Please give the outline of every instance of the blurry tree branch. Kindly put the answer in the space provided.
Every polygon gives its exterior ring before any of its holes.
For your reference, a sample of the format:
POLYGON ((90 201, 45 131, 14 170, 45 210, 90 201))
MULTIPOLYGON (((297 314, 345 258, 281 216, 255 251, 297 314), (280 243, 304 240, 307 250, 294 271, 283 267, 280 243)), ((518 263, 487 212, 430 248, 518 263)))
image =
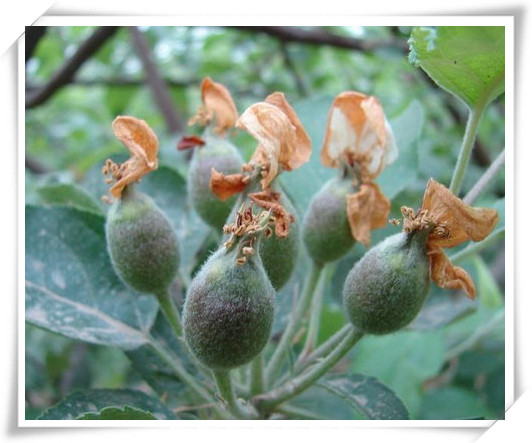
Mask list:
MULTIPOLYGON (((82 78, 74 79, 69 83, 75 86, 88 87, 96 87, 100 86, 109 87, 140 87, 147 84, 147 79, 142 78, 138 79, 137 78, 115 77, 110 77, 106 78, 98 78, 86 79, 82 78)), ((183 80, 179 80, 165 77, 164 82, 171 87, 187 87, 201 84, 201 79, 183 80)), ((26 93, 40 88, 40 86, 35 84, 27 83, 26 86, 26 93)))
POLYGON ((31 158, 26 155, 25 158, 25 168, 34 173, 35 174, 42 174, 50 172, 48 168, 37 161, 31 158))
POLYGON ((31 94, 26 96, 25 107, 29 109, 40 105, 46 101, 61 88, 71 82, 79 68, 103 46, 108 39, 115 34, 119 27, 100 27, 87 39, 81 44, 73 56, 66 60, 62 66, 56 71, 45 85, 40 89, 31 94))
POLYGON ((244 31, 267 34, 284 42, 294 42, 315 45, 324 45, 353 50, 364 51, 368 51, 376 49, 380 47, 394 47, 406 51, 408 47, 406 41, 396 39, 376 40, 374 41, 338 35, 319 28, 313 29, 303 29, 299 27, 256 26, 231 26, 228 28, 244 31))
POLYGON ((168 86, 162 76, 153 60, 152 53, 145 35, 136 27, 131 27, 130 29, 134 47, 143 64, 146 75, 146 81, 151 90, 153 96, 166 122, 167 128, 170 133, 175 133, 181 131, 185 126, 182 119, 173 104, 168 86))
POLYGON ((304 97, 308 96, 308 91, 304 81, 297 68, 293 62, 289 52, 287 46, 284 42, 280 42, 280 48, 284 63, 287 68, 292 75, 298 92, 300 96, 304 97))
POLYGON ((39 42, 46 32, 47 28, 46 26, 27 26, 25 29, 25 62, 27 62, 34 52, 39 42))

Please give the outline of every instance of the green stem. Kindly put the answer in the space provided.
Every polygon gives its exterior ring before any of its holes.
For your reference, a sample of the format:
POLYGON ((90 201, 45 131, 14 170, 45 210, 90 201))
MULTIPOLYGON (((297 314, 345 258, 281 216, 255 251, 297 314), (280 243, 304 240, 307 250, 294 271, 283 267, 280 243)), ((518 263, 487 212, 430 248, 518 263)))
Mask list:
POLYGON ((346 336, 352 328, 351 324, 348 324, 338 331, 309 355, 297 362, 294 370, 296 374, 301 372, 322 357, 327 354, 331 352, 346 336))
POLYGON ((234 417, 242 419, 246 419, 251 418, 239 407, 233 388, 231 378, 229 370, 213 370, 213 375, 217 385, 219 393, 225 402, 229 411, 234 417))
POLYGON ((477 243, 473 243, 459 252, 451 256, 449 259, 451 262, 457 264, 466 260, 482 251, 484 249, 497 243, 505 237, 505 227, 500 227, 483 240, 477 243))
POLYGON ((495 176, 501 167, 504 163, 505 159, 505 149, 499 155, 493 162, 463 199, 464 202, 470 205, 476 200, 490 182, 495 176))
POLYGON ((311 304, 309 325, 305 342, 302 350, 298 358, 298 362, 305 358, 314 348, 318 340, 321 318, 323 299, 323 279, 321 279, 320 284, 317 285, 314 291, 311 304))
POLYGON ((282 365, 283 359, 289 348, 302 318, 307 309, 322 271, 323 267, 313 263, 303 292, 296 306, 295 310, 290 317, 287 325, 276 349, 266 369, 266 380, 267 386, 271 386, 276 375, 282 365))
POLYGON ((251 396, 257 395, 263 392, 265 387, 264 385, 263 364, 263 355, 261 352, 256 358, 252 360, 250 367, 250 389, 249 391, 251 396))
POLYGON ((458 195, 459 193, 474 143, 479 123, 485 107, 484 101, 482 102, 470 110, 462 144, 453 175, 449 189, 453 194, 458 195))
POLYGON ((470 335, 467 338, 467 339, 447 351, 445 355, 445 360, 447 361, 452 359, 460 355, 460 354, 476 345, 480 340, 490 333, 493 329, 499 325, 499 323, 503 322, 505 317, 505 312, 502 308, 498 313, 496 313, 488 323, 482 325, 470 335))
POLYGON ((156 295, 157 299, 162 310, 166 318, 170 324, 173 330, 177 337, 180 337, 182 334, 182 326, 179 313, 176 307, 168 290, 156 295))
MULTIPOLYGON (((187 386, 206 403, 216 403, 216 401, 206 389, 199 383, 196 380, 193 376, 189 374, 179 361, 177 360, 152 338, 149 343, 150 345, 160 358, 165 361, 174 372, 183 384, 187 386)), ((215 408, 215 410, 220 417, 224 418, 228 418, 228 414, 223 409, 215 408)))
POLYGON ((297 396, 309 388, 320 378, 338 363, 360 339, 364 334, 352 327, 350 331, 342 341, 328 356, 304 373, 272 391, 254 398, 254 402, 261 411, 271 411, 277 406, 297 396))

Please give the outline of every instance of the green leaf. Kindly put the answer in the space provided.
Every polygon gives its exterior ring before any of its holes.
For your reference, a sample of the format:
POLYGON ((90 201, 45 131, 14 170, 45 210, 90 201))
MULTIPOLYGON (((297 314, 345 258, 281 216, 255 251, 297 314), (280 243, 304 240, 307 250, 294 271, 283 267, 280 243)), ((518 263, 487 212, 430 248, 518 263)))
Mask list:
POLYGON ((476 255, 473 260, 477 273, 478 294, 480 303, 489 308, 498 308, 504 304, 504 300, 501 291, 490 270, 482 258, 476 255))
POLYGON ((102 213, 101 207, 97 201, 82 188, 72 183, 62 183, 56 184, 45 185, 37 189, 36 192, 39 198, 39 203, 51 205, 61 205, 74 207, 80 209, 94 212, 100 214, 102 213))
POLYGON ((341 398, 337 395, 324 389, 318 385, 315 385, 291 401, 290 405, 300 408, 309 412, 324 420, 352 420, 356 418, 353 409, 341 398))
MULTIPOLYGON (((189 400, 186 398, 187 388, 175 374, 164 360, 154 351, 152 346, 148 345, 144 345, 134 350, 127 351, 126 354, 131 361, 134 368, 149 385, 160 395, 168 395, 172 402, 172 407, 186 404, 189 400)), ((169 325, 162 313, 159 313, 150 333, 154 340, 158 342, 160 346, 167 350, 174 360, 180 361, 196 378, 201 377, 196 366, 191 362, 187 351, 182 340, 177 339, 172 329, 169 325)))
POLYGON ((393 391, 373 377, 369 377, 361 374, 352 374, 348 375, 338 375, 328 377, 318 385, 344 399, 350 406, 367 419, 378 420, 404 420, 409 419, 409 414, 404 404, 393 391))
POLYGON ((391 200, 410 185, 415 182, 418 176, 418 157, 417 153, 418 143, 424 124, 424 113, 423 108, 418 101, 412 101, 406 109, 401 114, 390 121, 394 135, 396 139, 399 155, 396 161, 390 165, 386 167, 376 180, 385 196, 391 200))
POLYGON ((106 407, 96 413, 90 412, 80 416, 76 420, 157 420, 157 418, 149 412, 144 411, 126 405, 122 407, 106 407))
POLYGON ((103 216, 73 208, 59 207, 46 208, 27 205, 25 238, 26 252, 25 285, 26 289, 26 320, 33 324, 78 340, 128 349, 133 349, 148 342, 148 332, 155 319, 158 307, 155 297, 137 294, 126 288, 114 273, 106 248, 103 216))
POLYGON ((424 398, 421 406, 420 419, 434 420, 471 419, 470 417, 483 417, 492 415, 482 403, 479 398, 474 392, 465 389, 449 386, 429 392, 424 398))
POLYGON ((351 371, 375 377, 395 392, 402 399, 413 418, 417 417, 421 401, 422 384, 425 379, 437 375, 444 361, 445 349, 442 331, 419 332, 415 331, 402 331, 384 336, 366 336, 356 345, 351 371))
POLYGON ((505 27, 461 26, 443 26, 441 27, 415 27, 409 40, 410 48, 409 60, 424 70, 439 86, 460 98, 472 108, 478 105, 485 106, 504 91, 505 57, 505 27))
POLYGON ((72 393, 59 403, 46 410, 38 419, 44 420, 102 419, 149 419, 174 420, 178 418, 162 402, 140 391, 126 390, 95 389, 95 390, 79 391, 72 393), (91 417, 86 414, 96 415, 91 417), (146 418, 148 415, 154 418, 146 418), (140 418, 140 413, 144 418, 140 418))
POLYGON ((462 292, 453 293, 452 291, 435 288, 432 292, 421 311, 412 323, 408 327, 408 329, 415 330, 432 330, 442 327, 468 315, 476 310, 478 304, 464 296, 462 292))

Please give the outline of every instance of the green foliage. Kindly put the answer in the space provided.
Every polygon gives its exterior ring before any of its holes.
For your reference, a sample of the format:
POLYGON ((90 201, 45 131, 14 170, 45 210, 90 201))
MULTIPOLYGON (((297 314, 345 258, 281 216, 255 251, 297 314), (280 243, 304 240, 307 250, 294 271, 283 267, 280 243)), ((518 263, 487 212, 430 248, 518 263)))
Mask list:
POLYGON ((104 233, 104 220, 102 216, 72 208, 46 208, 27 206, 26 211, 26 319, 31 323, 82 341, 119 347, 123 349, 133 349, 148 341, 146 333, 155 320, 157 305, 155 299, 134 294, 124 287, 113 272, 107 252, 104 233))
POLYGON ((324 379, 325 380, 318 385, 331 392, 345 400, 349 405, 363 417, 367 419, 380 420, 405 420, 409 418, 408 411, 400 399, 396 396, 394 392, 385 386, 373 377, 368 377, 361 374, 351 374, 346 376, 342 375, 330 376, 324 379))
POLYGON ((472 108, 478 105, 483 107, 494 99, 504 91, 504 75, 505 69, 504 58, 505 48, 504 27, 460 26, 442 26, 437 28, 415 27, 409 40, 410 48, 409 60, 413 63, 422 67, 433 80, 441 87, 456 95, 472 108))
MULTIPOLYGON (((106 157, 122 163, 126 159, 124 147, 113 137, 110 124, 118 113, 146 119, 160 138, 159 168, 142 179, 137 189, 150 196, 170 221, 179 241, 180 271, 169 290, 180 311, 190 281, 220 243, 220 234, 203 222, 188 197, 190 152, 175 150, 181 134, 171 134, 146 82, 144 69, 132 45, 128 28, 123 28, 82 66, 73 83, 65 86, 47 102, 26 112, 26 158, 49 171, 43 174, 26 168, 26 344, 26 419, 36 418, 43 410, 67 397, 56 418, 102 419, 177 419, 169 409, 181 407, 180 418, 203 419, 218 418, 221 407, 208 372, 193 359, 182 338, 177 338, 153 297, 142 296, 125 287, 114 273, 106 249, 103 226, 110 206, 100 200, 108 189, 100 172, 106 157), (174 368, 183 367, 213 398, 205 399, 174 368), (143 402, 139 390, 152 389, 165 402, 143 402), (79 409, 67 401, 80 399, 79 409), (93 390, 76 393, 81 388, 93 390)), ((444 185, 450 182, 467 117, 456 95, 471 107, 489 103, 478 128, 477 145, 463 181, 464 193, 472 187, 504 145, 504 28, 468 27, 411 28, 405 27, 331 28, 326 31, 349 37, 356 36, 377 47, 370 51, 351 51, 327 46, 292 43, 283 48, 279 41, 267 35, 225 28, 179 27, 150 27, 141 29, 152 48, 154 61, 169 85, 169 93, 184 123, 201 105, 200 83, 207 74, 230 89, 240 112, 275 90, 284 92, 312 138, 312 159, 298 170, 282 173, 277 183, 293 202, 299 229, 313 197, 338 172, 321 164, 320 155, 328 112, 334 97, 343 90, 358 90, 378 97, 394 132, 400 155, 376 180, 391 202, 390 218, 399 217, 402 204, 418 209, 427 180, 432 176, 444 185), (438 84, 455 95, 441 91, 404 56, 403 45, 411 32, 411 58, 438 84)), ((270 418, 358 419, 399 417, 408 410, 412 419, 500 418, 504 416, 504 280, 500 268, 501 241, 460 262, 477 284, 477 301, 468 300, 461 291, 446 291, 431 285, 429 297, 415 320, 405 329, 388 336, 363 338, 349 357, 335 368, 341 372, 286 403, 287 411, 277 410, 270 418)), ((347 245, 348 253, 325 267, 318 289, 324 292, 317 342, 323 344, 347 323, 341 297, 346 276, 366 251, 362 244, 347 245)), ((27 88, 41 87, 96 28, 92 27, 50 27, 26 67, 27 88)), ((310 260, 302 247, 289 281, 277 292, 270 344, 263 351, 267 363, 292 312, 310 269, 310 260)), ((266 391, 300 374, 298 360, 310 313, 306 313, 284 363, 285 372, 266 391)), ((501 218, 497 228, 504 228, 504 170, 500 171, 478 200, 477 205, 496 208, 501 218)), ((235 131, 231 138, 244 160, 249 160, 257 141, 242 131, 235 131)), ((400 231, 395 225, 372 231, 372 245, 400 231)), ((237 398, 247 399, 244 370, 239 377, 233 370, 237 398)), ((199 133, 200 127, 185 128, 186 134, 199 133)), ((447 252, 450 257, 468 244, 447 252)))
POLYGON ((104 389, 100 390, 78 391, 71 394, 61 402, 45 411, 38 420, 67 420, 80 419, 84 420, 91 419, 120 419, 124 420, 139 419, 178 419, 161 401, 140 391, 126 390, 111 390, 104 389))

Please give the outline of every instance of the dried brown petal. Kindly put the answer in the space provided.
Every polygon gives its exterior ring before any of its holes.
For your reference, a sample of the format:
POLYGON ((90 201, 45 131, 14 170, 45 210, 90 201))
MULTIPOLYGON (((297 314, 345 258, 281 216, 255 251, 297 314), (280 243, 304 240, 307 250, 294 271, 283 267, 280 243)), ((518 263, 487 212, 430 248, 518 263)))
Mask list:
POLYGON ((248 182, 243 174, 232 174, 226 175, 216 171, 213 167, 211 171, 210 188, 215 195, 222 201, 226 200, 235 194, 243 191, 246 187, 248 182))
POLYGON ((215 122, 215 132, 220 133, 224 133, 229 129, 234 126, 238 116, 238 111, 229 91, 226 87, 219 83, 213 82, 210 77, 206 77, 203 81, 201 86, 202 96, 202 100, 207 111, 207 115, 214 116, 215 122))
POLYGON ((363 181, 373 180, 381 172, 385 165, 389 164, 397 158, 397 149, 394 136, 384 114, 382 107, 376 98, 352 91, 347 91, 338 95, 333 102, 329 112, 325 137, 321 154, 321 158, 324 165, 335 168, 345 159, 358 163, 361 168, 363 181))
POLYGON ((309 138, 295 112, 285 99, 283 94, 275 93, 268 96, 267 101, 254 104, 247 109, 237 121, 236 126, 245 130, 256 139, 259 143, 250 161, 251 164, 260 164, 263 168, 262 178, 261 182, 263 189, 266 189, 279 172, 279 169, 292 170, 300 166, 310 158, 311 147, 309 138))
POLYGON ((294 109, 290 105, 282 92, 275 92, 267 97, 265 101, 281 109, 288 118, 295 129, 296 135, 295 145, 284 145, 285 149, 282 148, 280 153, 279 162, 283 169, 288 171, 296 169, 305 163, 309 161, 311 154, 311 140, 303 126, 294 109))
POLYGON ((282 238, 287 236, 289 234, 290 224, 294 221, 294 217, 289 213, 286 210, 282 205, 280 201, 280 193, 274 192, 270 187, 264 190, 259 192, 248 194, 248 196, 254 203, 263 208, 270 211, 273 214, 275 227, 275 235, 282 238))
POLYGON ((444 186, 430 178, 425 192, 422 209, 426 209, 431 221, 437 225, 429 237, 429 243, 434 246, 449 248, 456 246, 468 240, 478 241, 482 240, 491 232, 498 222, 498 214, 494 209, 486 208, 477 208, 469 206, 456 196, 444 186))
POLYGON ((377 185, 373 183, 369 183, 360 185, 360 190, 355 194, 351 194, 347 196, 347 216, 353 238, 362 243, 368 248, 371 240, 371 230, 386 226, 390 209, 390 202, 382 193, 377 185))
POLYGON ((432 246, 429 243, 428 248, 428 256, 430 264, 431 274, 432 280, 440 287, 450 289, 460 289, 464 290, 469 298, 474 299, 476 291, 473 280, 465 270, 457 266, 453 266, 444 252, 441 248, 432 246))
POLYGON ((133 117, 125 116, 119 116, 113 122, 112 127, 115 135, 129 150, 132 157, 120 165, 116 165, 113 169, 113 175, 117 182, 111 187, 110 192, 115 198, 120 198, 123 190, 127 185, 136 181, 149 172, 157 169, 158 164, 157 160, 158 144, 157 136, 145 121, 133 117))

